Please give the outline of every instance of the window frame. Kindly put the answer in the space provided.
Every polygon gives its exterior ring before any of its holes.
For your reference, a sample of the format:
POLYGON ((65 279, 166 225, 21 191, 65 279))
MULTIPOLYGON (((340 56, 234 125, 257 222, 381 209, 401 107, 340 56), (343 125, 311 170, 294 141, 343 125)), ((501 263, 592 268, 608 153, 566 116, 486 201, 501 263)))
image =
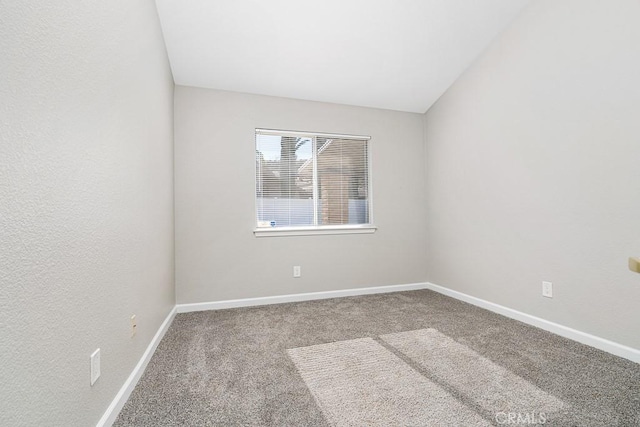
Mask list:
MULTIPOLYGON (((368 223, 361 224, 322 225, 278 227, 258 227, 259 202, 255 189, 258 178, 257 170, 254 166, 254 228, 253 233, 257 237, 301 236, 314 235, 364 234, 372 234, 378 229, 374 224, 373 211, 373 190, 370 136, 301 131, 296 131, 262 128, 255 128, 254 137, 254 152, 257 134, 311 138, 314 140, 312 158, 315 166, 317 159, 317 154, 315 148, 316 142, 318 137, 341 139, 366 140, 367 168, 367 187, 368 223)), ((314 179, 314 210, 317 211, 318 194, 316 181, 314 179)), ((314 167, 314 176, 318 168, 314 167)), ((254 164, 256 159, 254 154, 254 164)))

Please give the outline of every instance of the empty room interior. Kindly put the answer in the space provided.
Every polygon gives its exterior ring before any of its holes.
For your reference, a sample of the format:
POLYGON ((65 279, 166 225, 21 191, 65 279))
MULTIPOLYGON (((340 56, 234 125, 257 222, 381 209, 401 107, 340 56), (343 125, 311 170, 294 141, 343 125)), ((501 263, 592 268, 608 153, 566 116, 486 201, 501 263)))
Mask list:
POLYGON ((496 426, 501 425, 640 426, 640 2, 636 0, 349 0, 305 1, 213 0, 0 1, 0 426, 496 426))

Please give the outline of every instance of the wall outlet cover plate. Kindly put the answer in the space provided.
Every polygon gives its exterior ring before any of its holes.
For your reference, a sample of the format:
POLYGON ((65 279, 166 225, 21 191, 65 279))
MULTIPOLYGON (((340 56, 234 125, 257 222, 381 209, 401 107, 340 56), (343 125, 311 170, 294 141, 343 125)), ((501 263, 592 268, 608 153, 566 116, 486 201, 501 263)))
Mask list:
POLYGON ((93 386, 101 374, 100 369, 100 347, 91 354, 90 358, 90 362, 91 378, 90 385, 93 386))
POLYGON ((542 295, 545 297, 552 298, 553 296, 553 287, 552 282, 543 281, 542 284, 542 295))

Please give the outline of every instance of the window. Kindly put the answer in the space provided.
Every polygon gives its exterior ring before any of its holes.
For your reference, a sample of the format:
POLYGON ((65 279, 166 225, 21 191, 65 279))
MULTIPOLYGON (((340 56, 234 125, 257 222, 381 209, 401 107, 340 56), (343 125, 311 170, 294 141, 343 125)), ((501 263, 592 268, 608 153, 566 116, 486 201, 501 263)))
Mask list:
POLYGON ((256 129, 256 236, 273 235, 292 235, 323 233, 362 233, 375 231, 371 218, 369 159, 369 137, 256 129))

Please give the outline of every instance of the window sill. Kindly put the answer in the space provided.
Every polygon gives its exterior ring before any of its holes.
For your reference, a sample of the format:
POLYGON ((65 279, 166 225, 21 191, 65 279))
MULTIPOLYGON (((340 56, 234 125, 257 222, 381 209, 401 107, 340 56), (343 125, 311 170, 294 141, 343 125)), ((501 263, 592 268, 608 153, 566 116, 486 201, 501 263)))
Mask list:
POLYGON ((269 228, 257 228, 253 230, 255 237, 273 237, 296 236, 323 235, 352 234, 369 234, 374 233, 378 227, 368 224, 367 225, 355 226, 351 225, 347 226, 328 226, 306 227, 291 227, 269 228))

